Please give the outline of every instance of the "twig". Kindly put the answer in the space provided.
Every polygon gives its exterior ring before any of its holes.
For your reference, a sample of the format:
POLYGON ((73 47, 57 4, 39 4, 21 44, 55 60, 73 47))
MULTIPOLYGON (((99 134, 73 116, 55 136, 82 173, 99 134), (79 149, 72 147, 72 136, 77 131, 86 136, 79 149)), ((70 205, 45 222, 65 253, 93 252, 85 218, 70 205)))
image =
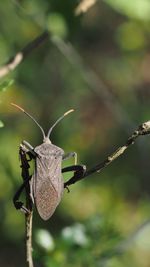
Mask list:
POLYGON ((140 136, 150 134, 150 121, 148 121, 139 126, 137 130, 130 136, 125 144, 126 145, 124 145, 120 147, 114 152, 107 157, 104 161, 98 164, 94 167, 89 170, 86 171, 82 176, 75 173, 73 177, 68 180, 64 185, 64 187, 66 187, 77 182, 78 181, 85 178, 90 175, 96 172, 100 172, 111 163, 125 152, 125 151, 130 145, 134 144, 135 140, 140 136))
POLYGON ((26 245, 26 259, 27 267, 34 267, 33 263, 32 252, 33 248, 32 250, 32 226, 33 216, 33 212, 32 203, 29 195, 29 191, 28 190, 30 189, 27 189, 26 192, 26 208, 27 208, 29 212, 25 214, 25 220, 26 236, 25 234, 26 241, 25 239, 26 245))
POLYGON ((29 43, 21 50, 14 56, 10 58, 8 62, 3 65, 0 69, 0 78, 2 78, 7 75, 17 67, 28 55, 32 53, 32 51, 38 47, 40 45, 46 40, 48 39, 49 35, 48 31, 44 31, 41 35, 37 37, 32 41, 29 43))
MULTIPOLYGON (((87 65, 82 57, 73 44, 69 42, 66 42, 62 39, 57 36, 52 36, 51 39, 52 42, 73 67, 77 69, 77 70, 80 74, 83 80, 86 84, 88 89, 92 92, 99 98, 102 100, 106 107, 111 113, 116 118, 127 134, 130 134, 131 130, 135 128, 136 127, 135 123, 131 118, 123 107, 118 100, 113 94, 108 86, 103 80, 100 75, 97 75, 97 74, 91 67, 87 65)), ((141 158, 141 162, 145 162, 146 154, 146 146, 144 142, 138 142, 137 146, 140 151, 139 156, 141 158)), ((143 177, 147 177, 147 172, 145 167, 143 170, 142 168, 143 177)))
MULTIPOLYGON (((107 107, 118 119, 121 124, 125 125, 125 130, 126 128, 128 132, 133 126, 134 128, 133 122, 132 122, 127 114, 118 102, 102 80, 92 69, 88 68, 86 64, 83 61, 81 57, 71 43, 67 43, 65 42, 57 36, 51 36, 51 40, 53 43, 66 58, 72 65, 76 66, 81 73, 84 80, 88 85, 90 89, 94 91, 96 94, 102 98, 104 102, 107 107)), ((35 49, 50 37, 50 33, 46 30, 32 41, 29 43, 14 56, 6 63, 1 67, 0 68, 0 78, 3 78, 16 68, 21 62, 25 60, 28 55, 32 53, 34 49, 35 49)))
MULTIPOLYGON (((25 217, 25 230, 26 228, 25 235, 26 254, 26 261, 27 267, 34 267, 33 263, 32 254, 32 225, 33 213, 32 200, 30 196, 30 182, 28 182, 25 187, 26 193, 26 208, 28 212, 26 212, 25 217)), ((29 180, 30 176, 29 171, 30 166, 27 159, 26 154, 23 150, 20 149, 19 153, 20 155, 21 163, 21 167, 22 171, 21 174, 23 178, 24 182, 25 181, 29 180)))
POLYGON ((78 5, 75 10, 75 14, 76 16, 81 15, 81 14, 86 12, 95 4, 97 0, 81 0, 79 4, 78 5))
POLYGON ((25 221, 26 225, 26 259, 27 267, 34 267, 33 263, 32 254, 32 223, 33 215, 33 211, 29 212, 31 213, 26 214, 26 223, 25 221))

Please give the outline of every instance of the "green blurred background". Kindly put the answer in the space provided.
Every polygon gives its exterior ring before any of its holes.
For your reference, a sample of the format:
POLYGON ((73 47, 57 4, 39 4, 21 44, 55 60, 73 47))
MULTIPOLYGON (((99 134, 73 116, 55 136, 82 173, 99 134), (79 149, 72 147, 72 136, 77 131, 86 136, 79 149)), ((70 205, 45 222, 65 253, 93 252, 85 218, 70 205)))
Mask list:
MULTIPOLYGON (((78 162, 84 164, 89 168, 102 161, 110 153, 125 142, 128 137, 141 123, 150 119, 150 0, 99 0, 88 11, 75 17, 75 10, 80 1, 40 0, 8 0, 0 2, 0 59, 1 65, 13 55, 47 28, 51 33, 51 38, 37 49, 14 71, 0 82, 0 118, 4 125, 0 130, 0 261, 0 267, 25 267, 24 244, 24 215, 13 207, 12 198, 22 180, 20 173, 18 151, 20 142, 25 139, 34 146, 39 145, 42 141, 41 131, 28 118, 9 104, 13 102, 20 105, 33 115, 46 130, 55 122, 57 118, 70 108, 74 108, 75 112, 71 114, 61 122, 53 132, 51 139, 53 143, 63 148, 65 152, 74 151, 78 152, 78 162)), ((65 191, 62 201, 52 218, 46 222, 42 221, 35 210, 34 216, 33 241, 35 267, 48 267, 131 267, 149 267, 150 255, 150 183, 149 157, 150 145, 149 136, 144 136, 121 157, 99 174, 94 175, 70 187, 70 194, 65 191)), ((72 159, 65 162, 66 166, 74 163, 72 159)), ((64 179, 72 176, 67 174, 64 179)))

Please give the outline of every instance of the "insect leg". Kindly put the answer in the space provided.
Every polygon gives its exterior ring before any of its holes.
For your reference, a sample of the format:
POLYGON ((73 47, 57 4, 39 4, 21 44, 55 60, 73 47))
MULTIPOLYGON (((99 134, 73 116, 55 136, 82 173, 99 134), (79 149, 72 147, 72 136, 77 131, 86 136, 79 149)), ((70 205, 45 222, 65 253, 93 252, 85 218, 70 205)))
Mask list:
POLYGON ((86 171, 86 166, 84 165, 71 165, 73 166, 66 167, 62 169, 62 173, 72 171, 74 171, 74 173, 73 177, 69 179, 69 180, 64 183, 64 187, 66 188, 71 184, 75 183, 76 181, 81 179, 84 175, 86 171))
POLYGON ((25 180, 22 185, 21 185, 19 189, 15 194, 13 198, 13 202, 16 209, 19 209, 25 213, 29 213, 29 210, 25 207, 23 202, 19 201, 19 198, 23 190, 27 185, 27 182, 28 184, 31 178, 30 176, 29 179, 25 180))
MULTIPOLYGON (((20 187, 18 191, 16 193, 13 199, 13 202, 16 209, 19 209, 26 213, 30 211, 32 208, 33 198, 31 194, 31 188, 30 184, 31 176, 29 174, 29 170, 30 166, 27 159, 26 154, 27 156, 28 152, 21 144, 20 146, 19 153, 21 162, 21 166, 20 166, 22 170, 21 173, 22 177, 24 182, 23 183, 20 187), (25 207, 21 201, 19 201, 19 198, 24 188, 25 188, 28 202, 28 205, 29 209, 25 207)), ((32 153, 31 155, 28 155, 31 157, 32 153)), ((31 161, 31 158, 30 159, 31 161)))
POLYGON ((62 159, 65 160, 70 159, 68 158, 74 157, 75 161, 75 166, 77 163, 77 153, 75 152, 70 152, 66 154, 64 154, 62 159))
POLYGON ((31 158, 31 159, 36 157, 37 156, 36 152, 35 152, 33 147, 26 141, 25 140, 21 142, 23 143, 20 145, 20 146, 24 152, 26 152, 31 158))

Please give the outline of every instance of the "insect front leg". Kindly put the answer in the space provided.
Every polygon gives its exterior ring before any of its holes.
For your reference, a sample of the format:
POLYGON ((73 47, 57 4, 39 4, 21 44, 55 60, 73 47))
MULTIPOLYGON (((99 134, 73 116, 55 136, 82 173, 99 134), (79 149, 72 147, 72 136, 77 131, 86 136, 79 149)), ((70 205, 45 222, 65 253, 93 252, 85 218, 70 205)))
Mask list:
POLYGON ((35 157, 34 153, 33 152, 34 151, 33 147, 30 146, 30 150, 28 150, 29 146, 27 148, 24 143, 20 145, 19 154, 21 162, 21 174, 23 179, 23 183, 20 187, 18 191, 16 193, 13 199, 13 202, 16 209, 19 209, 25 213, 29 213, 32 208, 33 200, 32 191, 30 183, 31 177, 29 173, 29 170, 30 166, 28 162, 33 158, 35 157), (26 192, 28 208, 24 206, 23 202, 19 201, 20 196, 22 192, 25 188, 26 192), (27 154, 29 157, 29 159, 27 159, 27 154), (32 152, 31 152, 31 148, 32 148, 32 152))
POLYGON ((36 151, 35 153, 33 146, 32 148, 32 145, 31 145, 26 141, 25 140, 21 142, 23 143, 20 145, 20 149, 22 149, 22 151, 23 151, 27 154, 29 155, 30 159, 35 159, 37 155, 36 151))

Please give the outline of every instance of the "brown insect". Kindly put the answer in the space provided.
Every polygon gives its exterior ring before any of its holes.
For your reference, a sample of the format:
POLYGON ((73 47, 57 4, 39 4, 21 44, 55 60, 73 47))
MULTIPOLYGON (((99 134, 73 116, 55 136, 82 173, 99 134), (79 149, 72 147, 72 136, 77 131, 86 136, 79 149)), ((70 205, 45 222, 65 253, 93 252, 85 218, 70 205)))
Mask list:
POLYGON ((43 143, 40 145, 34 148, 27 142, 23 141, 20 146, 20 155, 21 159, 22 175, 24 179, 24 182, 16 193, 13 199, 14 204, 16 209, 20 209, 26 213, 30 211, 19 200, 20 195, 24 188, 27 188, 27 183, 29 188, 29 195, 32 202, 36 205, 38 212, 42 219, 46 220, 50 218, 53 214, 56 208, 60 202, 63 194, 64 188, 64 182, 62 176, 62 172, 74 171, 77 175, 78 172, 80 176, 82 174, 85 172, 85 165, 76 165, 77 158, 77 154, 74 152, 72 152, 65 154, 63 150, 59 147, 51 143, 50 139, 50 135, 53 129, 65 116, 74 111, 73 108, 65 113, 55 122, 46 135, 43 129, 35 119, 28 113, 24 109, 17 105, 12 103, 13 107, 14 106, 23 112, 35 122, 41 130, 43 137, 43 143), (35 159, 35 166, 33 175, 30 176, 28 171, 29 165, 26 155, 29 155, 31 159, 35 159), (70 166, 62 169, 62 161, 71 157, 75 157, 75 165, 70 166))

